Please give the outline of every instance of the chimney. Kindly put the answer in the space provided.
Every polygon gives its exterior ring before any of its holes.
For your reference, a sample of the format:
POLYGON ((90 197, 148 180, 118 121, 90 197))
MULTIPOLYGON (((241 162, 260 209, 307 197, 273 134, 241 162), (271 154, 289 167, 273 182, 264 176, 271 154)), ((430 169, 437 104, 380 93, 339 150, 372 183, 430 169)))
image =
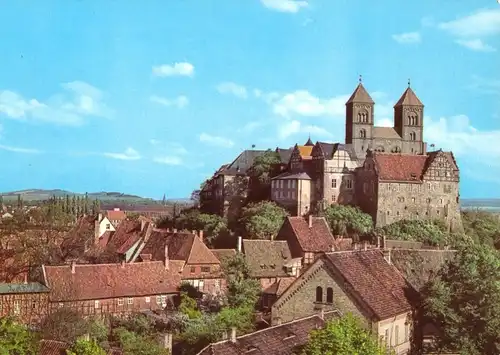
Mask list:
POLYGON ((177 233, 177 229, 175 228, 173 228, 173 233, 177 233))
POLYGON ((120 262, 121 266, 121 268, 125 268, 125 262, 126 264, 125 260, 121 260, 121 264, 120 262))
POLYGON ((377 248, 380 248, 381 246, 381 241, 380 236, 377 236, 377 248))
POLYGON ((143 219, 141 219, 141 233, 144 229, 146 224, 146 221, 143 219))
POLYGON ((312 228, 312 217, 313 219, 312 214, 310 214, 308 218, 309 229, 310 228, 312 228))
POLYGON ((102 219, 98 218, 100 219, 95 220, 94 225, 94 245, 96 245, 99 243, 100 233, 100 220, 102 219))
POLYGON ((168 332, 168 333, 163 334, 163 340, 162 338, 163 347, 168 350, 168 353, 171 354, 172 352, 172 337, 173 339, 172 333, 168 332))
POLYGON ((192 234, 196 236, 197 234, 196 230, 192 230, 192 234))
POLYGON ((237 245, 237 250, 240 254, 242 250, 242 237, 240 236, 238 236, 237 245))
POLYGON ((170 228, 168 228, 166 229, 167 233, 170 233, 170 228))
POLYGON ((320 313, 320 317, 323 321, 324 319, 324 310, 325 309, 321 308, 320 313))
POLYGON ((364 251, 367 251, 368 247, 368 244, 365 240, 364 242, 364 251))
POLYGON ((101 221, 103 218, 103 214, 102 213, 98 213, 98 222, 102 222, 101 221))
POLYGON ((335 245, 332 244, 330 247, 330 251, 333 252, 335 251, 335 245))
POLYGON ((282 320, 281 317, 278 317, 277 320, 277 325, 281 325, 282 324, 282 320))
POLYGON ((73 261, 71 261, 71 273, 74 274, 75 274, 76 268, 76 263, 73 259, 73 261))
POLYGON ((231 329, 231 342, 236 343, 236 329, 237 328, 233 327, 231 329))
POLYGON ((222 333, 222 340, 224 341, 228 340, 228 333, 225 329, 222 333))
POLYGON ((165 244, 164 251, 165 254, 164 258, 165 270, 169 270, 169 257, 168 252, 169 252, 168 248, 168 244, 166 242, 165 244))
POLYGON ((28 282, 28 275, 27 271, 24 275, 24 284, 27 284, 28 282))
POLYGON ((391 249, 384 249, 383 251, 384 259, 388 262, 386 263, 391 264, 391 249))
POLYGON ((385 250, 386 246, 386 237, 384 234, 383 239, 383 244, 382 246, 385 250))
POLYGON ((198 235, 201 241, 203 242, 204 241, 203 237, 204 239, 204 234, 203 230, 199 230, 198 235))

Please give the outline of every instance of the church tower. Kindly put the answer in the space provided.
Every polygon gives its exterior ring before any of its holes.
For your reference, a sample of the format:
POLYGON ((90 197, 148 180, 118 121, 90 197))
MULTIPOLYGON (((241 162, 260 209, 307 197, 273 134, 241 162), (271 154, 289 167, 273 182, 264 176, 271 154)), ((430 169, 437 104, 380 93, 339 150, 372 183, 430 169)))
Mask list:
POLYGON ((408 82, 408 87, 394 106, 394 128, 401 137, 402 141, 402 154, 426 154, 426 144, 424 143, 423 132, 423 124, 424 106, 411 88, 410 86, 410 82, 408 82))
POLYGON ((361 77, 358 85, 349 99, 346 103, 346 112, 345 143, 352 145, 356 153, 357 159, 364 159, 366 155, 366 150, 371 148, 373 135, 374 121, 374 102, 362 84, 361 77))

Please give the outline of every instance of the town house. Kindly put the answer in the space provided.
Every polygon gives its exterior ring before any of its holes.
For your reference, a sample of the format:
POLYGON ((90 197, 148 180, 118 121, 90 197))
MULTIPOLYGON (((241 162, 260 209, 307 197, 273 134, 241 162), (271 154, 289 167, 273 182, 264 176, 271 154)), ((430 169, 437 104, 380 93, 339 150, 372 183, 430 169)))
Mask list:
POLYGON ((114 208, 113 210, 109 210, 104 213, 107 218, 115 228, 123 221, 127 219, 126 213, 118 208, 114 208))
POLYGON ((310 214, 307 218, 299 217, 287 217, 278 233, 276 239, 287 241, 291 252, 292 258, 302 258, 304 266, 310 265, 315 259, 323 253, 332 251, 349 249, 352 243, 352 239, 339 237, 335 238, 331 232, 325 217, 314 217, 310 214))
POLYGON ((168 259, 179 263, 182 269, 181 276, 183 282, 187 282, 196 288, 201 292, 215 294, 220 292, 225 286, 225 280, 221 268, 221 262, 203 242, 203 231, 195 232, 183 232, 155 229, 142 250, 141 250, 139 259, 143 261, 168 259))
POLYGON ((365 326, 375 334, 398 354, 407 354, 410 348, 412 335, 413 315, 411 300, 416 291, 406 281, 400 272, 384 258, 383 252, 377 248, 373 250, 345 251, 327 253, 315 261, 293 284, 288 287, 274 304, 271 311, 273 325, 282 322, 286 322, 322 311, 339 310, 342 314, 351 313, 364 321, 365 326))
POLYGON ((49 289, 45 286, 37 282, 26 282, 24 283, 0 283, 0 318, 7 316, 11 316, 14 317, 22 323, 29 325, 35 325, 47 315, 48 309, 48 299, 49 289))
POLYGON ((62 307, 67 307, 77 311, 84 316, 89 315, 112 314, 118 315, 127 313, 162 309, 169 305, 173 304, 173 297, 177 295, 181 280, 182 265, 177 262, 167 260, 136 263, 102 264, 83 264, 79 265, 74 262, 70 265, 56 266, 42 266, 42 272, 43 284, 50 289, 49 298, 49 312, 62 307))

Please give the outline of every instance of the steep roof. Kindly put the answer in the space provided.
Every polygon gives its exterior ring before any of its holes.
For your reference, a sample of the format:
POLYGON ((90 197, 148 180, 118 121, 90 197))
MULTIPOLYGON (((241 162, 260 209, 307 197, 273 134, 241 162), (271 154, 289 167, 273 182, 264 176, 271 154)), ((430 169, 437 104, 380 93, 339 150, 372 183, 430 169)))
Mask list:
POLYGON ((218 260, 222 263, 223 261, 224 260, 232 257, 236 255, 236 249, 210 249, 210 250, 218 260))
POLYGON ((276 281, 264 290, 263 293, 268 294, 279 296, 298 278, 294 277, 281 277, 276 281))
POLYGON ((252 277, 283 277, 288 276, 284 267, 286 263, 292 259, 291 253, 287 241, 267 240, 257 240, 243 239, 242 243, 243 249, 250 271, 252 277))
POLYGON ((300 155, 302 159, 306 158, 311 158, 311 154, 312 152, 313 146, 305 146, 297 145, 298 150, 300 155))
POLYGON ((278 148, 280 147, 276 148, 276 151, 278 154, 282 163, 285 164, 286 164, 289 162, 291 155, 293 151, 293 148, 278 148))
POLYGON ((112 210, 108 210, 110 211, 106 211, 106 217, 110 220, 122 220, 126 219, 126 215, 124 211, 118 210, 120 211, 112 210))
POLYGON ((88 264, 74 265, 75 270, 72 274, 72 265, 56 266, 44 266, 46 284, 50 289, 50 300, 55 301, 91 300, 122 297, 129 297, 176 293, 181 281, 179 266, 171 261, 168 270, 162 261, 113 264, 88 264))
POLYGON ((30 282, 28 283, 0 283, 0 294, 16 294, 37 293, 48 293, 49 289, 44 285, 37 282, 30 282))
POLYGON ((337 143, 336 143, 317 142, 317 146, 320 148, 324 158, 328 160, 332 159, 335 152, 339 151, 343 151, 347 152, 347 153, 352 160, 355 160, 356 158, 355 150, 353 148, 351 144, 337 143))
POLYGON ((405 105, 418 106, 424 106, 412 89, 408 87, 397 102, 394 107, 396 107, 405 105))
POLYGON ((148 224, 143 225, 140 220, 123 220, 118 226, 113 234, 109 236, 108 242, 106 247, 117 252, 121 254, 125 253, 135 244, 142 238, 146 237, 148 224))
POLYGON ((389 153, 377 153, 373 153, 373 158, 376 166, 379 179, 383 181, 413 181, 420 182, 426 165, 427 157, 426 155, 393 154, 389 153))
POLYGON ((183 261, 187 264, 220 264, 219 260, 212 252, 202 241, 199 237, 189 232, 170 232, 160 229, 154 229, 146 244, 142 250, 140 255, 147 254, 151 254, 151 260, 158 260, 163 261, 165 258, 165 245, 168 245, 168 255, 170 260, 179 260, 183 261))
POLYGON ((359 83, 358 85, 351 96, 346 103, 347 104, 356 102, 361 103, 366 103, 373 104, 374 102, 362 84, 363 83, 359 83))
POLYGON ((338 313, 334 311, 332 312, 325 312, 325 321, 318 314, 261 330, 252 333, 237 337, 235 342, 228 340, 211 344, 198 353, 198 355, 238 355, 242 354, 263 355, 271 355, 275 354, 284 355, 290 355, 295 354, 296 348, 305 344, 308 340, 311 331, 324 327, 328 320, 340 317, 338 313))
POLYGON ((410 292, 414 291, 394 265, 389 264, 384 258, 382 251, 378 250, 326 253, 323 259, 337 270, 347 284, 362 301, 373 313, 380 320, 385 319, 410 311, 412 307, 408 297, 410 292))
POLYGON ((225 168, 221 169, 216 173, 220 174, 229 175, 245 174, 249 168, 253 165, 255 158, 264 154, 267 150, 245 150, 239 154, 237 158, 227 166, 225 168))
POLYGON ((314 146, 314 144, 311 139, 310 136, 304 145, 305 146, 314 146))
POLYGON ((40 342, 39 355, 66 355, 66 350, 69 347, 67 343, 59 341, 51 340, 41 340, 40 342))
POLYGON ((298 173, 292 172, 285 172, 271 179, 272 180, 280 180, 284 179, 297 180, 312 180, 310 176, 305 172, 296 172, 298 173))
POLYGON ((303 251, 308 252, 329 252, 336 242, 324 217, 312 217, 312 225, 310 229, 308 220, 302 217, 287 217, 286 221, 291 227, 295 236, 303 251))

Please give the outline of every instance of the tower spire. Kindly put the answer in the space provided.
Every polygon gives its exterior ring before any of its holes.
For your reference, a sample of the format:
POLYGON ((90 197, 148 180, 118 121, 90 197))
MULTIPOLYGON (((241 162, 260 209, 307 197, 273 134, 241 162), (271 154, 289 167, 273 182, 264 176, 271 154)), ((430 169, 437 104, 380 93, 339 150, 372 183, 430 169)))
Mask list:
POLYGON ((359 82, 361 85, 362 81, 362 76, 360 73, 359 78, 359 82))
POLYGON ((411 86, 411 82, 409 77, 408 79, 408 88, 412 87, 411 86))

